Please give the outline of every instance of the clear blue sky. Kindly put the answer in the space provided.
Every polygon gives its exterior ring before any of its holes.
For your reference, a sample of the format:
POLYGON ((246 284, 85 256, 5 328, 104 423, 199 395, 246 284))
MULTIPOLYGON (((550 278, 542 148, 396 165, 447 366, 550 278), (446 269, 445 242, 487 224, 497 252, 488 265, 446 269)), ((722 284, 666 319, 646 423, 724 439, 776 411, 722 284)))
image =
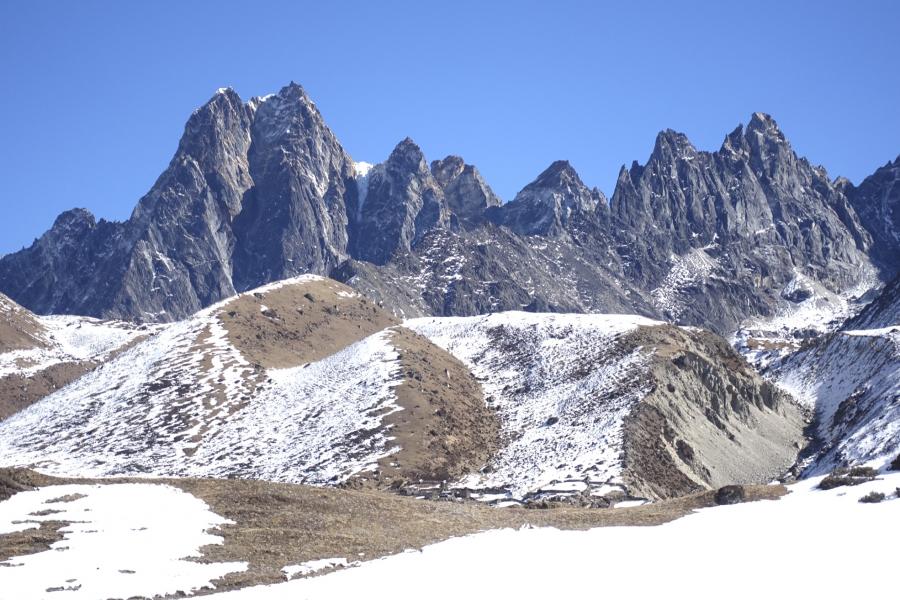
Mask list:
POLYGON ((0 215, 0 253, 16 250, 43 232, 60 211, 79 205, 109 219, 124 219, 171 159, 187 117, 220 86, 233 86, 244 99, 274 91, 293 79, 305 86, 352 157, 378 163, 405 135, 413 137, 431 160, 455 152, 476 165, 506 201, 555 159, 569 159, 587 183, 611 194, 619 166, 648 157, 657 131, 668 127, 682 131, 701 149, 717 149, 726 134, 756 110, 772 113, 799 153, 856 182, 900 153, 900 3, 891 1, 817 2, 432 2, 227 2, 45 2, 34 0, 4 0, 0 5, 0 215))

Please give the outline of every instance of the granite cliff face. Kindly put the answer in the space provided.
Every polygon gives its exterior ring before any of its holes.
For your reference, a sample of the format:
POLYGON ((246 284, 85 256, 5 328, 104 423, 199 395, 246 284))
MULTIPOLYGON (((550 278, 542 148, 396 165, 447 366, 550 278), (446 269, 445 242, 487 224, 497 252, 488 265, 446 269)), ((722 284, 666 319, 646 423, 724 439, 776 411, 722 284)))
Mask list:
POLYGON ((639 313, 730 333, 746 318, 779 314, 816 292, 847 296, 878 284, 877 269, 887 274, 899 248, 894 230, 883 228, 893 217, 897 164, 889 164, 856 188, 797 156, 772 118, 760 113, 728 135, 718 152, 697 151, 684 135, 668 130, 660 133, 647 164, 622 169, 611 200, 585 185, 568 161, 555 162, 504 205, 474 167, 455 155, 429 163, 411 139, 404 139, 383 163, 373 166, 352 161, 301 87, 293 83, 276 94, 243 102, 232 89, 222 89, 191 116, 172 162, 125 223, 96 222, 85 210, 68 211, 31 247, 0 258, 0 290, 37 313, 71 313, 149 321, 173 321, 242 290, 305 272, 326 275, 348 282, 401 315, 466 315, 505 310, 639 313))
POLYGON ((846 190, 852 205, 859 217, 860 221, 870 233, 873 239, 872 254, 879 266, 890 276, 896 275, 900 270, 900 155, 895 160, 878 169, 855 188, 843 179, 842 183, 846 190))
POLYGON ((755 112, 747 128, 739 127, 727 136, 719 152, 698 152, 683 135, 669 130, 659 134, 648 164, 622 169, 612 201, 613 222, 628 261, 628 276, 651 290, 654 305, 668 318, 694 324, 707 323, 720 331, 729 330, 745 316, 772 314, 782 305, 797 300, 786 292, 797 278, 808 278, 837 293, 874 282, 875 278, 868 252, 873 242, 841 189, 830 181, 824 170, 797 156, 770 116, 755 112))

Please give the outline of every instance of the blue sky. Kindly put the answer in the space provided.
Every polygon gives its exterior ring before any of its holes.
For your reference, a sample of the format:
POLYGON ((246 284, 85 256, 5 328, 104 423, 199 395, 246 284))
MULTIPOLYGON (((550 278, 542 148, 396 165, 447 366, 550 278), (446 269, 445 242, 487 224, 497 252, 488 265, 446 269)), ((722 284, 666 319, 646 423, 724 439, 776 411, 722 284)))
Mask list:
POLYGON ((506 201, 555 159, 569 159, 586 182, 610 194, 620 165, 648 158, 657 132, 668 127, 685 132, 700 149, 716 149, 727 133, 757 110, 772 113, 798 152, 855 182, 900 153, 900 79, 898 75, 900 3, 887 1, 824 2, 440 2, 62 2, 6 0, 0 4, 0 204, 0 253, 16 250, 41 234, 61 211, 78 205, 108 219, 124 219, 170 161, 188 115, 220 86, 233 86, 244 99, 275 91, 292 79, 304 85, 353 159, 379 162, 407 135, 416 140, 431 160, 454 152, 477 166, 506 201))

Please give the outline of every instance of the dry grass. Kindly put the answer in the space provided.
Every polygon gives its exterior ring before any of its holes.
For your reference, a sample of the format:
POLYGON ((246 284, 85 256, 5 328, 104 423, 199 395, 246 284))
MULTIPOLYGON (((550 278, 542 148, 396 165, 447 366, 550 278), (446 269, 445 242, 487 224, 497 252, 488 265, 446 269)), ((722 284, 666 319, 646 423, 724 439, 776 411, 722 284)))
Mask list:
MULTIPOLYGON (((449 538, 497 528, 517 528, 527 525, 575 529, 625 525, 640 526, 658 525, 683 516, 696 509, 715 505, 714 492, 709 491, 638 507, 615 509, 554 508, 545 510, 514 508, 498 509, 471 502, 424 501, 380 491, 324 488, 246 480, 179 479, 174 480, 112 479, 100 481, 107 483, 133 481, 145 483, 166 483, 180 488, 204 500, 213 511, 235 522, 216 532, 224 537, 224 544, 204 547, 204 561, 249 561, 249 568, 246 572, 230 574, 216 583, 218 590, 285 581, 281 569, 286 566, 326 557, 344 557, 350 560, 368 560, 423 546, 449 538)), ((49 526, 14 537, 0 535, 0 555, 14 555, 41 550, 54 540, 49 526)), ((69 483, 97 483, 97 480, 73 480, 55 479, 24 470, 0 470, 0 480, 14 481, 17 487, 69 483)), ((783 486, 746 486, 747 500, 776 499, 787 492, 783 486)))
POLYGON ((42 339, 45 330, 32 313, 20 307, 6 296, 0 293, 0 353, 4 353, 12 350, 27 349, 44 346, 42 339))
POLYGON ((433 344, 426 338, 403 327, 392 328, 391 340, 400 355, 403 382, 395 391, 398 405, 404 409, 384 417, 384 422, 401 451, 380 460, 378 477, 381 484, 404 485, 408 482, 451 480, 481 469, 499 446, 500 424, 496 414, 484 401, 481 386, 466 366, 450 354, 433 344))
POLYGON ((298 366, 325 358, 366 337, 398 323, 396 318, 344 285, 330 280, 287 285, 267 292, 241 295, 228 302, 218 315, 228 333, 229 340, 250 362, 266 368, 284 368, 298 366))

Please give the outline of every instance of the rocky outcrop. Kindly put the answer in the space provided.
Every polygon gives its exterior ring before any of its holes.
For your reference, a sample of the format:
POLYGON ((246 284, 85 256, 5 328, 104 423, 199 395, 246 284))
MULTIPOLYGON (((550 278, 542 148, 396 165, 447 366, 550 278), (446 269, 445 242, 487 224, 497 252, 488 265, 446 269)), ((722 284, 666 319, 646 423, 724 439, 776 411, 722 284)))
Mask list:
POLYGON ((459 226, 466 227, 476 226, 484 222, 487 209, 501 206, 501 201, 481 176, 476 167, 465 163, 460 156, 449 156, 444 159, 433 161, 431 165, 431 172, 443 191, 448 208, 459 226))
POLYGON ((386 162, 378 166, 369 173, 364 201, 357 205, 350 203, 351 211, 357 215, 353 228, 352 253, 355 258, 379 265, 386 264, 392 257, 402 257, 430 230, 448 225, 449 213, 442 189, 431 174, 421 150, 411 139, 407 138, 397 145, 386 162))
POLYGON ((731 484, 760 483, 770 481, 787 473, 805 444, 804 431, 807 421, 806 411, 771 383, 762 379, 724 340, 708 332, 665 326, 642 328, 630 336, 625 343, 653 349, 648 374, 650 391, 626 418, 624 432, 624 458, 625 478, 633 494, 655 498, 675 496, 702 489, 712 489, 731 484))
POLYGON ((859 217, 860 221, 870 234, 873 241, 871 248, 872 255, 887 277, 892 277, 900 272, 900 155, 895 160, 886 164, 864 180, 858 187, 854 188, 845 180, 843 182, 852 205, 859 217))

